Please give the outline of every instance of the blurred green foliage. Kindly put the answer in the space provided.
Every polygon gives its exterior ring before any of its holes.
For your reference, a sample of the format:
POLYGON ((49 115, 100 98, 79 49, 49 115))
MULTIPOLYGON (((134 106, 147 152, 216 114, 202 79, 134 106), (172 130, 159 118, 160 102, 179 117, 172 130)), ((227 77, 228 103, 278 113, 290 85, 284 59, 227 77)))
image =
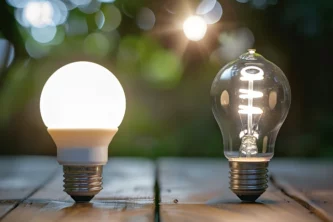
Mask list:
MULTIPOLYGON (((16 22, 13 8, 7 5, 6 0, 0 3, 2 21, 0 25, 2 37, 11 41, 15 47, 15 60, 7 70, 0 74, 0 134, 1 154, 41 154, 56 155, 55 145, 47 133, 39 112, 39 99, 42 88, 49 76, 60 67, 73 61, 88 60, 101 64, 114 73, 123 85, 127 99, 127 109, 124 120, 110 147, 110 155, 122 155, 155 157, 162 156, 223 156, 222 137, 211 112, 209 94, 211 83, 220 68, 229 61, 224 56, 213 57, 213 52, 223 45, 228 37, 228 44, 236 44, 229 49, 239 48, 239 43, 233 41, 236 37, 228 33, 240 27, 248 27, 255 37, 255 46, 259 52, 282 68, 290 81, 293 97, 290 113, 279 135, 276 147, 276 156, 320 156, 324 157, 333 156, 333 149, 330 137, 332 132, 333 120, 330 88, 327 83, 332 81, 330 53, 333 49, 331 41, 332 35, 332 2, 323 0, 304 3, 300 1, 283 1, 256 8, 251 1, 247 4, 242 4, 236 1, 220 1, 224 13, 221 21, 209 27, 207 35, 202 41, 195 43, 187 41, 181 30, 177 29, 188 9, 184 6, 186 2, 192 7, 195 1, 179 1, 177 13, 173 14, 165 9, 165 5, 176 5, 173 1, 141 1, 117 0, 112 6, 104 4, 101 7, 107 22, 106 28, 99 28, 96 22, 97 13, 86 14, 77 9, 71 10, 68 20, 79 21, 86 21, 87 29, 69 31, 71 23, 57 26, 57 33, 54 39, 47 44, 40 44, 32 38, 28 29, 24 28, 16 22), (154 28, 149 31, 140 30, 135 23, 135 13, 142 7, 149 7, 155 12, 156 20, 154 28), (116 17, 107 18, 108 13, 116 17)), ((73 22, 74 27, 79 27, 78 23, 73 22)))

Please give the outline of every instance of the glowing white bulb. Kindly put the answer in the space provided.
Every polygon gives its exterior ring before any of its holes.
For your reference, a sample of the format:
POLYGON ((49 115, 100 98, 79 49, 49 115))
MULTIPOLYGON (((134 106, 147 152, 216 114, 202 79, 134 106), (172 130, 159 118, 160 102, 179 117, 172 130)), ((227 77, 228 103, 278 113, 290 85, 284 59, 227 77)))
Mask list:
POLYGON ((83 200, 88 201, 102 189, 102 179, 101 175, 102 167, 108 161, 108 146, 112 139, 116 133, 125 113, 126 104, 125 95, 122 86, 114 75, 105 68, 97 64, 89 62, 74 62, 59 69, 49 78, 44 87, 41 95, 40 106, 42 119, 47 127, 49 132, 57 147, 57 159, 60 164, 64 166, 64 185, 65 191, 77 201, 83 200))
POLYGON ((53 74, 46 83, 43 89, 40 102, 41 114, 45 124, 48 128, 59 129, 76 129, 80 128, 93 129, 116 129, 120 124, 124 116, 126 105, 125 95, 121 85, 115 76, 105 68, 97 64, 89 62, 75 62, 62 67, 53 74))
POLYGON ((49 25, 53 25, 53 20, 52 20, 54 12, 54 11, 53 7, 51 3, 47 1, 30 1, 32 2, 28 2, 24 9, 23 14, 25 18, 30 24, 32 26, 41 28, 49 25))
POLYGON ((185 34, 187 38, 193 41, 198 41, 202 39, 204 37, 207 30, 207 25, 203 18, 202 18, 199 16, 189 16, 185 21, 183 25, 183 29, 185 34))

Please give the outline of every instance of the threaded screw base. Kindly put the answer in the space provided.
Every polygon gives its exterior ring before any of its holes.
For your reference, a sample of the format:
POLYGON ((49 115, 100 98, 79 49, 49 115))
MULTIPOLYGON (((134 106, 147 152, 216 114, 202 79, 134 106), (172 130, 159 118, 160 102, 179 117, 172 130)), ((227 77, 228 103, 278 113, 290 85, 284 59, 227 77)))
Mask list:
POLYGON ((102 165, 90 166, 72 166, 66 165, 63 166, 64 178, 64 191, 68 194, 77 202, 88 202, 98 193, 102 190, 102 171, 103 167, 102 165))
POLYGON ((267 176, 268 171, 267 166, 268 168, 268 161, 264 162, 245 162, 229 161, 230 173, 230 188, 242 201, 247 202, 253 202, 263 193, 264 193, 268 186, 268 174, 267 176))

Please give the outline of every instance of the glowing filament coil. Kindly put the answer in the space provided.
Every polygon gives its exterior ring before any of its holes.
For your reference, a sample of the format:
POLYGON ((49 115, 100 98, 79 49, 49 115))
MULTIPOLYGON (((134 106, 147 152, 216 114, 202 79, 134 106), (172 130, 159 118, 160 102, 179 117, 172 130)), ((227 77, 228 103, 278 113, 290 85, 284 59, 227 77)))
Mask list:
POLYGON ((262 80, 263 78, 264 73, 262 69, 258 67, 254 66, 250 66, 243 68, 241 71, 241 75, 240 80, 243 81, 247 81, 249 82, 248 87, 248 89, 240 89, 239 92, 242 93, 238 96, 243 99, 248 99, 248 104, 247 106, 243 105, 239 105, 239 109, 238 113, 242 114, 246 114, 250 115, 255 114, 262 114, 263 112, 261 108, 257 107, 253 107, 253 99, 255 98, 259 98, 263 97, 263 93, 259 91, 254 91, 253 88, 253 82, 257 80, 262 80), (248 73, 248 70, 255 70, 258 72, 256 73, 248 73))
POLYGON ((247 130, 246 134, 250 135, 254 135, 253 126, 253 114, 262 114, 263 112, 262 108, 257 107, 253 107, 253 99, 255 98, 259 98, 263 97, 263 93, 259 91, 254 91, 253 88, 254 81, 264 80, 263 79, 264 73, 262 69, 256 66, 247 66, 241 70, 241 75, 240 80, 243 81, 248 81, 248 89, 239 89, 240 95, 238 96, 242 99, 247 99, 248 101, 248 105, 239 105, 238 109, 239 107, 238 113, 241 114, 247 114, 247 130), (255 70, 258 72, 256 73, 249 73, 248 70, 255 70))

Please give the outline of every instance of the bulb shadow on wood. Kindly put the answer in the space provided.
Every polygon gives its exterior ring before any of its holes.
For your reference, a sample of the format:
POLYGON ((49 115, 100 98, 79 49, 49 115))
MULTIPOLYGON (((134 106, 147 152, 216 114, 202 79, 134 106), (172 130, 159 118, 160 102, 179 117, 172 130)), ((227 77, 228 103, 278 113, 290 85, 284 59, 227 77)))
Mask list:
POLYGON ((228 205, 232 204, 237 205, 237 204, 242 205, 267 205, 278 204, 281 202, 270 199, 264 198, 255 199, 257 200, 249 202, 245 201, 242 201, 238 199, 230 197, 229 197, 219 196, 221 197, 214 198, 207 201, 206 204, 211 206, 215 205, 219 205, 228 204, 228 205))

